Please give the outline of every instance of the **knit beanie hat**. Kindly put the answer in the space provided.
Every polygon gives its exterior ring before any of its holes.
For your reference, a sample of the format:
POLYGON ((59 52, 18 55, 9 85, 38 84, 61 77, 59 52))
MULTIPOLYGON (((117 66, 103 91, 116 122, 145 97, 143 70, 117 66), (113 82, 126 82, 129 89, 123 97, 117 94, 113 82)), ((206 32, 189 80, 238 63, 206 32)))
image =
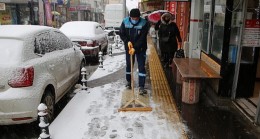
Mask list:
POLYGON ((130 17, 140 17, 140 10, 137 8, 133 9, 130 11, 130 17))

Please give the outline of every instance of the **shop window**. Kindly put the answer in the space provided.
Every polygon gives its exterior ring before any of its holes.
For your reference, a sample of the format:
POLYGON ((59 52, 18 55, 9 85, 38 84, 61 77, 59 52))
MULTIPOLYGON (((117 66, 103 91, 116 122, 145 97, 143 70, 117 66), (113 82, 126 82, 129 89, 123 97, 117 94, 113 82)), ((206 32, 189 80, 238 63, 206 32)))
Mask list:
POLYGON ((226 9, 230 12, 232 12, 231 29, 230 35, 229 48, 228 62, 231 63, 235 63, 236 61, 237 53, 237 49, 240 42, 240 38, 239 40, 241 34, 240 29, 241 31, 242 24, 243 18, 242 20, 243 2, 240 0, 234 0, 233 7, 235 8, 231 9, 226 9))
POLYGON ((10 5, 6 5, 5 8, 7 10, 4 10, 0 11, 0 25, 3 25, 12 24, 12 17, 11 6, 10 5))
POLYGON ((214 0, 216 1, 209 0, 205 0, 204 3, 204 13, 203 18, 204 16, 203 23, 203 34, 202 47, 201 49, 208 54, 212 55, 217 58, 220 59, 221 59, 222 55, 223 41, 224 33, 224 29, 226 4, 226 0, 214 0))
POLYGON ((211 48, 211 54, 218 58, 219 59, 221 59, 222 55, 223 40, 224 36, 224 28, 225 18, 225 14, 226 4, 225 6, 226 0, 218 0, 220 1, 215 1, 214 19, 213 26, 213 36, 211 48))
POLYGON ((74 21, 78 21, 78 13, 76 12, 70 12, 71 16, 71 20, 74 21))
POLYGON ((211 20, 212 6, 212 2, 208 0, 208 1, 205 0, 204 3, 204 7, 203 22, 204 20, 203 25, 203 34, 202 45, 202 49, 201 47, 202 51, 203 51, 207 53, 209 53, 208 46, 210 45, 207 43, 211 42, 208 40, 210 40, 210 36, 211 30, 210 32, 211 20))

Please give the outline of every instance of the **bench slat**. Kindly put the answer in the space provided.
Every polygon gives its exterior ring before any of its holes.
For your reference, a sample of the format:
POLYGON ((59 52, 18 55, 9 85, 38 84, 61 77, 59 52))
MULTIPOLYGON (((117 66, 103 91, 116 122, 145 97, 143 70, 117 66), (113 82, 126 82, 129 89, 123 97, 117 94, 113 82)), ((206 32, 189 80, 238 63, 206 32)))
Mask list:
POLYGON ((222 77, 209 66, 203 61, 199 59, 193 58, 174 58, 173 61, 174 62, 182 77, 183 78, 199 78, 197 79, 206 78, 214 78, 218 79, 222 77))

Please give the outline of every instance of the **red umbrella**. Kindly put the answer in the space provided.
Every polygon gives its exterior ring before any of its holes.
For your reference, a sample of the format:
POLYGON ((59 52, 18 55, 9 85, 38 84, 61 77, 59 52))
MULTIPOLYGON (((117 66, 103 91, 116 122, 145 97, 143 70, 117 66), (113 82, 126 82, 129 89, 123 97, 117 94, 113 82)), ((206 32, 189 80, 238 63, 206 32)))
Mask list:
POLYGON ((161 19, 161 15, 163 15, 165 13, 171 13, 169 11, 165 10, 159 10, 155 11, 149 14, 148 16, 148 20, 151 22, 156 23, 161 19))

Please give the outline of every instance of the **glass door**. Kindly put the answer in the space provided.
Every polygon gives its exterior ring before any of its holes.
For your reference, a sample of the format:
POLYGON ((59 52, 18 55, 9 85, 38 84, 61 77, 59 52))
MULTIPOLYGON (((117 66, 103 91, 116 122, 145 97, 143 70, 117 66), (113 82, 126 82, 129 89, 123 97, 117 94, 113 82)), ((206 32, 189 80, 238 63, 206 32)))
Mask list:
POLYGON ((259 0, 249 0, 245 1, 239 0, 234 0, 234 5, 235 9, 232 12, 232 17, 233 15, 232 22, 230 42, 229 61, 231 63, 235 63, 235 71, 232 89, 232 99, 239 97, 243 97, 247 98, 253 96, 257 65, 259 53, 260 41, 259 13, 260 6, 259 0), (236 2, 238 6, 236 7, 236 2))
POLYGON ((224 30, 226 7, 226 0, 215 0, 214 11, 214 21, 213 28, 212 41, 210 53, 219 59, 223 58, 222 57, 222 52, 224 36, 224 30))
POLYGON ((231 10, 227 8, 228 11, 232 12, 231 29, 230 37, 229 50, 229 57, 228 59, 229 63, 236 63, 237 54, 238 46, 240 45, 241 39, 240 39, 241 37, 243 24, 243 2, 240 0, 234 0, 234 1, 233 7, 236 7, 232 10, 231 10))
POLYGON ((212 0, 204 0, 204 5, 203 20, 203 32, 202 45, 201 49, 208 54, 209 52, 209 47, 208 47, 210 44, 209 45, 211 33, 210 29, 211 30, 212 21, 211 17, 212 9, 212 0))

